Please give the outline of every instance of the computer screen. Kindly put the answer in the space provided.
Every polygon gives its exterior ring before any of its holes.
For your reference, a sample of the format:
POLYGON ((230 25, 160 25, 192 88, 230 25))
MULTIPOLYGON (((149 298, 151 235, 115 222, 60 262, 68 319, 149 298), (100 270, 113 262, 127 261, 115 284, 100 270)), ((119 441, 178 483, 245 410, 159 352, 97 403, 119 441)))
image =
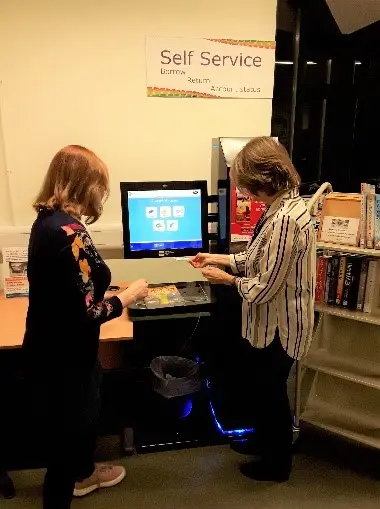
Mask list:
POLYGON ((207 226, 207 184, 204 180, 195 182, 167 182, 121 183, 124 241, 124 253, 126 258, 136 258, 162 256, 181 256, 190 255, 206 248, 207 226))

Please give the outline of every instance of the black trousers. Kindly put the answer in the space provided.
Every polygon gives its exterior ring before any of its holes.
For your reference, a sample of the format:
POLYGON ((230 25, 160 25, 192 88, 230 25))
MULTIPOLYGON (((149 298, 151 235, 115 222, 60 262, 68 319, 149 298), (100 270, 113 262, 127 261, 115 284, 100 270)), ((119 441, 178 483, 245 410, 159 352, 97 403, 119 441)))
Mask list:
POLYGON ((272 343, 264 349, 254 348, 247 340, 236 334, 236 330, 241 330, 237 320, 233 320, 229 309, 228 313, 224 309, 224 316, 220 313, 214 323, 214 331, 208 344, 204 345, 202 354, 207 365, 212 388, 214 406, 220 423, 224 429, 255 428, 255 439, 263 456, 266 461, 290 465, 291 461, 293 432, 292 425, 292 416, 287 391, 287 380, 294 361, 283 349, 277 331, 272 343))
POLYGON ((94 471, 94 453, 96 445, 97 429, 97 423, 100 410, 101 369, 98 362, 93 369, 86 371, 72 369, 58 368, 55 373, 50 372, 32 376, 33 388, 33 411, 37 422, 41 424, 47 462, 47 470, 45 478, 43 494, 43 509, 70 509, 75 482, 89 477, 94 471))
POLYGON ((239 357, 240 370, 243 369, 243 377, 240 383, 245 383, 245 404, 247 408, 247 414, 255 430, 255 438, 264 461, 291 468, 293 431, 292 414, 290 407, 287 390, 287 382, 294 359, 288 356, 281 344, 277 331, 273 341, 268 347, 261 349, 255 348, 245 339, 238 337, 235 355, 239 357))

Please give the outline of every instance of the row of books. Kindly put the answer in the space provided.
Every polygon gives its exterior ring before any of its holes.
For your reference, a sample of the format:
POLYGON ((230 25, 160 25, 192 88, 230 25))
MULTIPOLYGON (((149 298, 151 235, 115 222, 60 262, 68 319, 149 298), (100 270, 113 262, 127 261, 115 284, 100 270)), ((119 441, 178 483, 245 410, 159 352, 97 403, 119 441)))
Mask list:
POLYGON ((362 183, 361 186, 361 201, 360 224, 360 248, 380 249, 380 195, 375 193, 375 186, 370 184, 362 183))
POLYGON ((317 259, 317 276, 315 301, 338 306, 352 310, 362 311, 366 313, 372 313, 378 305, 377 301, 378 297, 378 282, 380 275, 380 260, 361 255, 349 255, 342 253, 320 255, 317 259))

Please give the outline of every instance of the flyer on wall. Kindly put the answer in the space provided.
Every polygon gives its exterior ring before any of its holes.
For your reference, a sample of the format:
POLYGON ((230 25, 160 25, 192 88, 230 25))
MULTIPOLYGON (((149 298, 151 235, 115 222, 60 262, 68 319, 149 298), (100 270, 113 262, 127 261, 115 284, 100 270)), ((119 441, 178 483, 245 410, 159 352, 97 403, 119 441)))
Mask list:
POLYGON ((252 236, 255 227, 265 209, 265 203, 257 202, 244 195, 232 184, 231 187, 231 219, 230 223, 231 238, 231 242, 248 242, 252 236))
POLYGON ((11 248, 9 247, 2 250, 3 258, 4 288, 4 294, 6 298, 21 297, 27 297, 29 293, 29 286, 27 276, 27 271, 28 249, 25 247, 17 247, 11 248))

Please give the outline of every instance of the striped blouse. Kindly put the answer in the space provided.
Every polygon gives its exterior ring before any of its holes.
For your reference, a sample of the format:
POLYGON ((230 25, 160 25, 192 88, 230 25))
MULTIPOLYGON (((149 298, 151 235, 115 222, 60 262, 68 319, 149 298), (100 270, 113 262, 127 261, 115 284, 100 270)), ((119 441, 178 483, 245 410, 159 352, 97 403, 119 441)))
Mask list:
POLYGON ((242 334, 254 347, 263 348, 271 344, 278 326, 282 346, 291 358, 300 359, 306 354, 312 337, 314 318, 314 298, 316 273, 316 257, 315 232, 306 205, 296 188, 281 195, 266 211, 260 232, 249 243, 245 252, 230 255, 232 271, 238 276, 236 283, 239 292, 243 299, 242 310, 243 319, 242 334))

